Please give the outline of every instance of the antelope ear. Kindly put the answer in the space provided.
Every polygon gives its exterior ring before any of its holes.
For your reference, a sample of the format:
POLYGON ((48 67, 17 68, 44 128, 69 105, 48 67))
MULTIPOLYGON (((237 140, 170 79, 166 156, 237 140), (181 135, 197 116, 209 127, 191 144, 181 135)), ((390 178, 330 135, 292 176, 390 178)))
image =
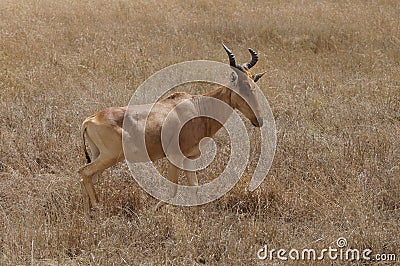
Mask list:
POLYGON ((253 81, 256 82, 267 72, 265 70, 265 72, 257 74, 254 76, 253 81))

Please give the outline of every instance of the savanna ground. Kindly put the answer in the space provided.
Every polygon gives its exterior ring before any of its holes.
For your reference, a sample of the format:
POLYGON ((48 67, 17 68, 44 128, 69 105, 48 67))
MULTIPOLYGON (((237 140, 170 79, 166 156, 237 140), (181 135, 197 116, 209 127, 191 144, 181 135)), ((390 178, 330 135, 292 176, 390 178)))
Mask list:
MULTIPOLYGON (((194 265, 263 265, 284 262, 257 259, 257 251, 265 244, 274 249, 335 248, 338 237, 346 237, 349 247, 400 255, 400 140, 400 3, 396 1, 225 1, 102 1, 0 0, 0 265, 194 265), (278 144, 272 167, 263 185, 253 193, 246 191, 253 163, 235 188, 219 200, 197 208, 171 207, 154 213, 152 208, 157 201, 139 187, 123 163, 107 171, 96 186, 102 207, 91 220, 84 216, 77 170, 85 163, 79 129, 84 118, 106 107, 126 105, 135 89, 153 73, 171 64, 187 60, 202 59, 229 62, 221 46, 222 40, 231 48, 239 62, 249 61, 248 46, 260 52, 260 61, 254 68, 256 72, 268 71, 258 84, 268 99, 276 120, 278 144)), ((219 153, 215 162, 199 175, 203 182, 217 175, 229 157, 227 133, 217 135, 219 153)), ((370 262, 331 261, 326 259, 318 264, 358 264, 370 262)), ((256 143, 258 131, 246 121, 252 142, 256 143)), ((284 263, 310 264, 310 261, 289 261, 284 263)), ((156 163, 164 174, 165 161, 156 163)), ((251 157, 256 161, 258 149, 254 147, 251 157)))

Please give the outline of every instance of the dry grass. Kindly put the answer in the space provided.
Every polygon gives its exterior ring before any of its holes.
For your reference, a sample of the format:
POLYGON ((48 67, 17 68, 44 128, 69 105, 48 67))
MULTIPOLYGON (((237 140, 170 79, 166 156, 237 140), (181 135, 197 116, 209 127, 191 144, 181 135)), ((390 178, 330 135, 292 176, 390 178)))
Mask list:
MULTIPOLYGON (((139 265, 188 265, 205 263, 211 265, 268 264, 257 260, 256 252, 265 243, 275 248, 326 248, 341 236, 346 237, 352 248, 370 248, 375 252, 400 254, 400 164, 400 26, 398 1, 269 1, 263 4, 252 1, 214 2, 202 1, 102 1, 0 0, 0 265, 139 265), (241 62, 250 58, 246 48, 250 46, 260 52, 260 61, 255 69, 269 71, 259 84, 268 98, 276 119, 278 134, 278 145, 273 165, 264 185, 254 193, 246 192, 249 172, 231 192, 219 200, 198 208, 167 208, 155 214, 151 209, 155 201, 138 187, 123 164, 107 172, 97 187, 103 208, 92 221, 84 218, 77 169, 85 163, 78 128, 85 117, 105 107, 125 105, 136 87, 154 72, 173 63, 196 59, 206 59, 228 62, 220 41, 227 42, 241 62)), ((221 170, 217 166, 229 156, 222 152, 216 165, 202 174, 204 179, 221 170)), ((224 134, 220 134, 219 142, 226 143, 224 134)), ((257 136, 256 129, 248 127, 253 136, 257 136)))

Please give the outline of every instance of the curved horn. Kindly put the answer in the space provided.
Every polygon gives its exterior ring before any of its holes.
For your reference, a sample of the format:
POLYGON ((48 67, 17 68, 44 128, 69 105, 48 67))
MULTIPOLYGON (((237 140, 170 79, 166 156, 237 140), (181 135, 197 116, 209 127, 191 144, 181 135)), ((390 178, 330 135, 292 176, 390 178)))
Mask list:
POLYGON ((258 61, 258 56, 257 52, 256 52, 252 49, 250 48, 248 49, 252 57, 251 61, 248 63, 244 64, 244 67, 248 69, 252 68, 258 61))
POLYGON ((237 67, 235 60, 235 56, 234 55, 229 48, 227 48, 222 42, 223 47, 228 55, 229 56, 229 60, 230 66, 235 67, 237 67))

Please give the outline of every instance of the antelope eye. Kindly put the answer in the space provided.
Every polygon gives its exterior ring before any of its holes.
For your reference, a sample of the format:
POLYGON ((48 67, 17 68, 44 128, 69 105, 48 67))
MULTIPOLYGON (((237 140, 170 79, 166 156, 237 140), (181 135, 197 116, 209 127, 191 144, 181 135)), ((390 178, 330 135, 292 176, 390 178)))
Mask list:
POLYGON ((233 71, 231 74, 231 76, 230 81, 233 82, 235 82, 237 79, 237 77, 233 71))

